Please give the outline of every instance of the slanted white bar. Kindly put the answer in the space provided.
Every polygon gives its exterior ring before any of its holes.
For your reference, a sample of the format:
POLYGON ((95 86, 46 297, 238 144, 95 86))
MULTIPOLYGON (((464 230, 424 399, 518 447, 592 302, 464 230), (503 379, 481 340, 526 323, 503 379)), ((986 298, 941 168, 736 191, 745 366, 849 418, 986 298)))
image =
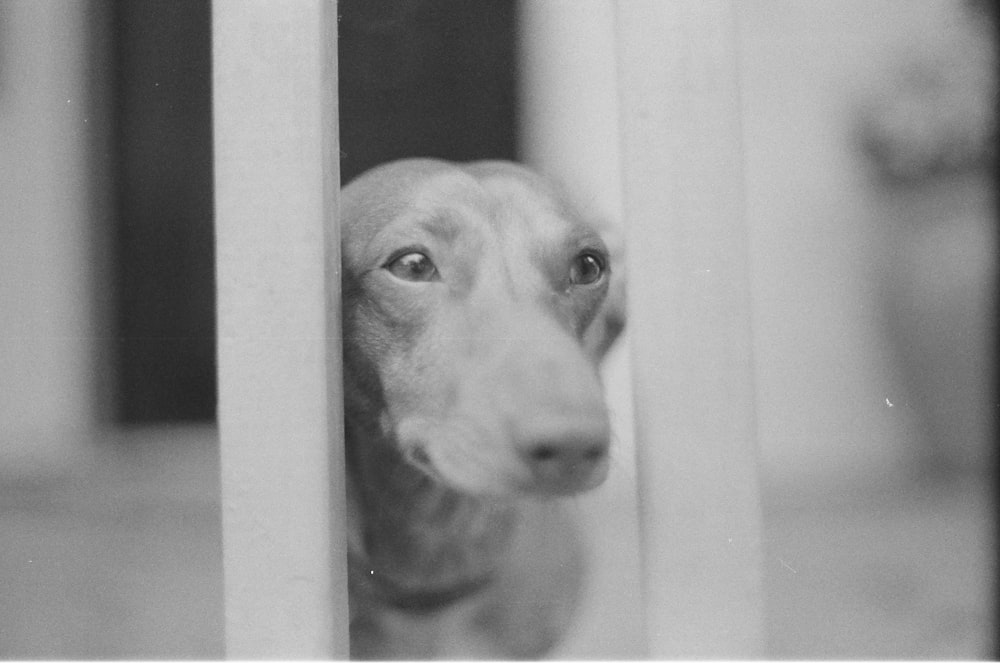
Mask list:
POLYGON ((727 0, 622 0, 618 6, 618 53, 630 305, 643 561, 645 625, 650 655, 655 658, 745 658, 762 654, 762 598, 760 568, 760 520, 756 468, 755 414, 746 228, 743 219, 743 188, 734 6, 727 0))
POLYGON ((339 298, 339 241, 335 222, 339 184, 336 101, 336 4, 331 0, 216 0, 213 6, 213 60, 216 191, 219 382, 227 657, 242 659, 346 658, 348 652, 339 298))

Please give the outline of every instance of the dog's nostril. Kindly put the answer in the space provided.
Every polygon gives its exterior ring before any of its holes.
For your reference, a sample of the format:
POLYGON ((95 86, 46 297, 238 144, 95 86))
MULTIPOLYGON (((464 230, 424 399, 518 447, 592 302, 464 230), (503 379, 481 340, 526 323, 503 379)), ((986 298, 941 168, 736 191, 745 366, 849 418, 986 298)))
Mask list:
POLYGON ((541 444, 532 449, 530 453, 533 460, 540 461, 548 461, 556 458, 559 454, 558 450, 553 445, 541 444))
POLYGON ((608 441, 580 435, 569 435, 564 437, 544 437, 521 447, 521 455, 531 475, 534 489, 542 493, 567 495, 596 486, 602 481, 607 472, 608 441))
POLYGON ((426 450, 421 446, 413 446, 408 451, 408 455, 412 462, 419 466, 428 466, 432 463, 426 450))
POLYGON ((561 445, 554 443, 542 443, 534 446, 529 450, 528 455, 532 461, 542 463, 559 461, 560 462, 595 462, 601 460, 606 453, 606 445, 596 444, 581 447, 573 445, 561 445))

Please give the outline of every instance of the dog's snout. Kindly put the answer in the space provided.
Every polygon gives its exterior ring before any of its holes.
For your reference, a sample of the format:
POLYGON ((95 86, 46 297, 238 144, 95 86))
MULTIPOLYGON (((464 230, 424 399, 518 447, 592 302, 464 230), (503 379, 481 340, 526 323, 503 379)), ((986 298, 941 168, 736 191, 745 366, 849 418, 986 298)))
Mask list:
POLYGON ((567 495, 594 488, 603 481, 607 473, 610 442, 610 424, 598 375, 576 341, 550 318, 543 315, 529 316, 522 312, 519 322, 522 333, 520 337, 511 335, 486 364, 491 376, 478 382, 490 388, 482 391, 482 402, 495 411, 502 436, 512 447, 518 466, 514 473, 523 479, 518 486, 526 492, 545 495, 567 495))
POLYGON ((606 426, 596 421, 589 429, 580 429, 577 425, 562 433, 530 435, 519 442, 519 452, 531 475, 534 490, 542 493, 568 494, 592 488, 601 483, 606 475, 608 463, 609 437, 606 426))

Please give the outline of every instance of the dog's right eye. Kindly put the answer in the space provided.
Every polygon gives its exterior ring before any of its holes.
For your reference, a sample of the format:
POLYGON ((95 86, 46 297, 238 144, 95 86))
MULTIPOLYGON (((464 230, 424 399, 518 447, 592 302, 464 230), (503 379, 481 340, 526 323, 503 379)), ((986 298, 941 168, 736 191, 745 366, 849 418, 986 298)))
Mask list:
POLYGON ((413 250, 392 259, 383 267, 397 278, 408 281, 421 282, 431 281, 437 279, 437 269, 431 260, 423 253, 413 250))
POLYGON ((571 264, 569 276, 571 284, 578 285, 590 285, 600 281, 606 270, 606 259, 600 257, 596 252, 584 252, 577 256, 571 264))

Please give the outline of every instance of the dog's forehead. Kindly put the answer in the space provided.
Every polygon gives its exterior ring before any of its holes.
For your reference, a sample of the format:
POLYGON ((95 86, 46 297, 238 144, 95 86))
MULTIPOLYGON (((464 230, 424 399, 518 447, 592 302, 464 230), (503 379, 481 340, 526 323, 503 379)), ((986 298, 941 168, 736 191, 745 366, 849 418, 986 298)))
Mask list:
POLYGON ((432 176, 414 194, 413 207, 427 217, 443 219, 447 226, 488 228, 501 236, 530 237, 539 243, 549 239, 557 241, 573 230, 584 230, 590 228, 558 191, 525 170, 481 172, 473 168, 457 169, 432 176))
POLYGON ((342 204, 345 228, 341 231, 347 240, 344 257, 347 266, 360 268, 382 252, 385 244, 418 237, 425 232, 461 245, 478 244, 480 238, 490 235, 507 244, 520 246, 524 255, 536 254, 593 235, 593 231, 558 188, 523 167, 504 162, 480 162, 463 165, 421 160, 395 163, 371 171, 345 189, 342 204))

